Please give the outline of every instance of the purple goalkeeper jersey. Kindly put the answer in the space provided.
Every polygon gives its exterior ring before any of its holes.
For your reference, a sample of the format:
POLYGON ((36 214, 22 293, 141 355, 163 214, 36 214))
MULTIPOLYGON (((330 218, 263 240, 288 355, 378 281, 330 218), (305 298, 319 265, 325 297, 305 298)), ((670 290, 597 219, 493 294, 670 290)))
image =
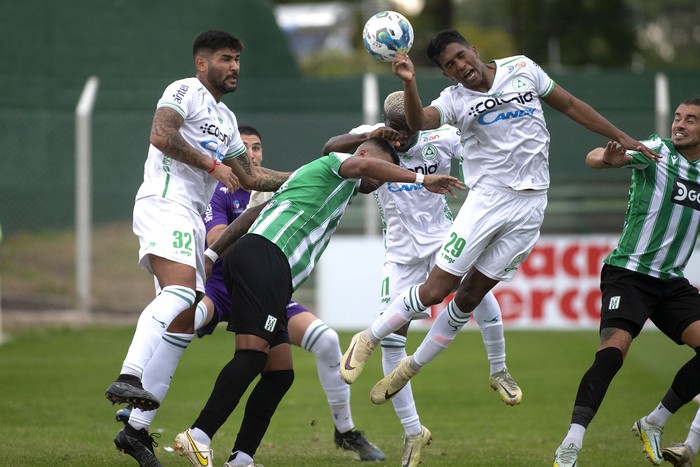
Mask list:
MULTIPOLYGON (((206 228, 207 233, 214 227, 218 225, 228 225, 243 213, 250 200, 250 192, 239 188, 233 193, 229 193, 227 188, 223 183, 219 182, 211 199, 202 217, 206 228)), ((215 312, 211 322, 196 331, 199 337, 212 333, 219 322, 228 321, 231 307, 230 300, 223 278, 223 266, 222 259, 220 258, 214 263, 211 275, 206 283, 205 293, 212 301, 215 307, 215 312)), ((308 310, 292 300, 287 306, 287 319, 301 312, 308 310)))

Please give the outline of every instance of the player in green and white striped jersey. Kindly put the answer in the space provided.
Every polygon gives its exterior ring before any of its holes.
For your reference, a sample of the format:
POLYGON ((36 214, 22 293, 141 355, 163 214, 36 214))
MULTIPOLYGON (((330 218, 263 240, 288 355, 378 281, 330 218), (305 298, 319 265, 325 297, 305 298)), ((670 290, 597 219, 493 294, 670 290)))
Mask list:
MULTIPOLYGON (((645 453, 653 464, 660 465, 663 461, 661 439, 663 427, 670 416, 700 393, 700 294, 682 274, 693 250, 700 228, 700 96, 681 103, 675 113, 670 140, 653 135, 644 144, 663 157, 658 163, 652 163, 639 152, 625 151, 615 141, 589 152, 586 163, 595 169, 625 167, 633 170, 628 204, 623 231, 617 246, 605 259, 601 275, 602 302, 599 345, 593 364, 582 377, 574 405, 569 432, 555 453, 554 467, 576 466, 586 429, 598 410, 610 383, 621 366, 634 338, 638 335, 647 320, 651 320, 661 331, 678 344, 685 344, 694 349, 696 354, 678 371, 670 388, 658 406, 648 415, 635 422, 632 431, 643 440, 645 453)), ((667 459, 675 465, 689 465, 700 444, 700 418, 686 445, 668 447, 667 459)))
POLYGON ((204 453, 211 457, 211 439, 233 411, 252 381, 265 370, 266 385, 253 388, 246 405, 246 413, 256 414, 243 420, 237 442, 244 452, 255 453, 279 403, 291 385, 294 377, 287 325, 286 307, 293 293, 308 277, 327 245, 349 203, 358 192, 369 193, 385 182, 419 183, 434 193, 454 193, 454 188, 464 188, 460 180, 445 174, 418 174, 398 166, 398 155, 388 141, 381 138, 372 138, 361 144, 353 154, 331 153, 297 169, 276 192, 250 226, 251 210, 245 212, 227 227, 205 254, 212 261, 229 249, 224 259, 224 280, 231 299, 230 319, 227 329, 235 333, 236 349, 233 359, 222 368, 209 399, 191 428, 186 432, 190 446, 184 448, 191 460, 204 453))

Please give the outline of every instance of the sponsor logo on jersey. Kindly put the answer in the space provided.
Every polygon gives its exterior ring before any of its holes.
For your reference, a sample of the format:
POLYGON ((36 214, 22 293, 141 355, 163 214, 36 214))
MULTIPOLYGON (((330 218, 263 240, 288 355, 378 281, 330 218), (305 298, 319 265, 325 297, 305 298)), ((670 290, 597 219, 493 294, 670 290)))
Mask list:
POLYGON ((490 125, 498 122, 504 120, 520 118, 534 115, 535 108, 528 109, 512 111, 496 113, 496 111, 487 112, 479 116, 477 120, 481 125, 490 125))
POLYGON ((212 221, 213 219, 213 210, 211 204, 207 204, 203 218, 204 223, 206 224, 212 221))
POLYGON ((269 332, 273 332, 277 322, 277 318, 274 317, 270 315, 268 315, 264 328, 265 330, 269 332))
POLYGON ((423 186, 415 184, 390 183, 389 183, 387 183, 386 186, 388 191, 392 193, 405 192, 411 192, 421 190, 423 189, 423 186))
POLYGON ((619 296, 615 296, 610 298, 608 310, 615 310, 619 308, 621 297, 619 296))
POLYGON ((421 173, 425 175, 432 174, 436 172, 438 168, 439 164, 435 163, 436 164, 427 165, 429 164, 424 164, 421 166, 411 167, 407 167, 407 170, 413 171, 417 173, 421 173))
POLYGON ((519 62, 512 65, 508 65, 506 68, 508 75, 517 69, 521 68, 525 68, 528 64, 524 61, 520 62, 519 62))
POLYGON ((532 90, 525 93, 519 93, 515 96, 507 98, 492 96, 481 100, 469 109, 469 116, 477 116, 487 112, 495 111, 499 107, 514 102, 523 105, 533 101, 537 96, 532 90))
POLYGON ((700 185, 696 183, 676 177, 673 183, 673 187, 672 202, 692 209, 700 211, 700 185))
POLYGON ((186 94, 189 88, 189 86, 182 84, 181 84, 178 90, 173 94, 173 98, 177 104, 182 104, 182 101, 186 94))
POLYGON ((219 141, 223 143, 228 146, 231 139, 231 135, 227 133, 222 130, 215 124, 205 124, 199 127, 201 131, 202 129, 202 133, 213 136, 219 141))
POLYGON ((512 85, 515 90, 521 92, 526 91, 529 85, 529 81, 523 77, 518 76, 520 77, 515 77, 512 82, 512 85))

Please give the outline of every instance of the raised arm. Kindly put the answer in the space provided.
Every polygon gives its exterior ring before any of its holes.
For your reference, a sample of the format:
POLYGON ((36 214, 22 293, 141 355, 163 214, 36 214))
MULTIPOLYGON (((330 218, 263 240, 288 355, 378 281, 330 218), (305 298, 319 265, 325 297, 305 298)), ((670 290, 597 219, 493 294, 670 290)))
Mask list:
POLYGON ((398 51, 392 63, 392 69, 395 75, 403 81, 404 85, 404 101, 406 116, 406 120, 409 127, 414 131, 438 128, 441 125, 439 112, 433 107, 423 107, 418 91, 416 82, 414 65, 407 54, 398 51))
POLYGON ((400 144, 400 133, 393 129, 384 126, 369 132, 355 134, 350 133, 334 136, 329 139, 325 144, 323 148, 323 154, 327 155, 331 152, 337 152, 352 153, 365 141, 373 137, 379 136, 391 142, 398 147, 400 144))
POLYGON ((577 98, 556 84, 551 94, 543 99, 548 104, 568 117, 590 130, 618 142, 624 149, 636 151, 643 154, 652 161, 656 162, 660 159, 659 155, 651 150, 616 127, 604 117, 586 103, 577 98))
POLYGON ((183 117, 172 109, 161 107, 156 110, 153 121, 150 136, 150 143, 166 155, 175 160, 206 171, 215 179, 222 182, 232 191, 238 187, 239 183, 238 179, 229 167, 224 166, 208 157, 189 144, 182 136, 179 131, 184 121, 183 117))

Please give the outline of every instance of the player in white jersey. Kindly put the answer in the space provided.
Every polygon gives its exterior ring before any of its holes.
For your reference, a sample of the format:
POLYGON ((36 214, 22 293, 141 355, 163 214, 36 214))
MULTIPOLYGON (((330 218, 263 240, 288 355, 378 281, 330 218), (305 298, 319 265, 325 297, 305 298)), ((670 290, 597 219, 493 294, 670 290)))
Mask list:
MULTIPOLYGON (((192 43, 196 77, 176 81, 167 87, 157 105, 151 129, 149 150, 144 170, 144 180, 136 196, 133 220, 134 233, 140 238, 139 264, 153 274, 156 284, 157 296, 141 313, 132 341, 118 377, 107 389, 105 395, 112 403, 127 403, 144 410, 156 409, 161 402, 142 384, 143 373, 152 372, 152 385, 168 385, 181 354, 192 339, 194 331, 193 314, 181 327, 165 332, 170 323, 185 311, 192 308, 204 293, 205 275, 203 255, 205 232, 201 217, 218 181, 223 182, 232 192, 240 184, 249 189, 273 192, 288 178, 288 174, 256 167, 251 163, 237 129, 236 117, 221 100, 224 95, 236 91, 243 45, 239 39, 223 31, 207 31, 198 35, 192 43), (154 359, 154 353, 162 341, 168 341, 175 351, 154 359)), ((152 440, 146 431, 127 426, 114 440, 117 447, 132 456, 142 465, 151 467, 161 465, 152 454, 152 440)))
POLYGON ((424 108, 421 102, 416 82, 414 66, 407 54, 397 53, 392 65, 395 75, 404 82, 406 117, 410 128, 423 130, 451 124, 459 128, 465 152, 465 182, 470 191, 450 231, 446 237, 436 263, 425 282, 402 293, 369 328, 355 336, 341 363, 345 381, 355 381, 377 342, 432 305, 439 303, 457 287, 456 294, 433 324, 427 336, 413 355, 403 360, 397 369, 374 386, 371 397, 374 402, 383 403, 397 393, 420 369, 444 351, 471 316, 473 310, 499 281, 509 281, 536 243, 547 202, 549 137, 540 103, 541 99, 585 127, 620 142, 625 148, 639 149, 652 159, 659 156, 618 129, 588 105, 577 99, 559 86, 531 60, 521 56, 485 63, 480 60, 477 49, 456 31, 448 30, 438 34, 428 45, 428 58, 442 69, 443 76, 458 82, 443 91, 440 97, 424 108))
MULTIPOLYGON (((444 196, 433 194, 415 184, 386 183, 374 192, 382 220, 385 251, 379 310, 381 315, 401 291, 424 281, 433 266, 444 237, 452 225, 452 214, 444 196)), ((462 150, 458 130, 448 124, 429 131, 410 131, 405 119, 403 90, 388 94, 384 102, 383 123, 362 126, 352 129, 349 133, 331 138, 324 147, 324 153, 335 151, 349 152, 370 137, 381 136, 396 143, 401 166, 418 173, 450 173, 453 161, 462 162, 462 150)), ((508 372, 505 362, 505 343, 500 307, 490 292, 475 310, 475 318, 480 328, 490 364, 490 383, 508 405, 516 405, 521 401, 521 391, 508 372)), ((420 462, 422 448, 429 438, 429 431, 421 425, 412 392, 409 384, 391 400, 405 432, 402 466, 420 462)), ((383 369, 385 375, 394 370, 406 355, 406 337, 410 322, 381 341, 383 369)))
POLYGON ((644 144, 664 156, 658 164, 651 163, 638 152, 626 151, 613 141, 604 148, 596 148, 587 155, 586 164, 595 169, 626 167, 632 169, 631 186, 623 230, 617 246, 605 259, 601 274, 602 303, 600 325, 600 340, 593 363, 580 380, 567 435, 555 452, 554 467, 576 467, 586 429, 599 409, 610 383, 621 367, 634 339, 648 319, 677 344, 685 344, 695 350, 695 354, 676 374, 672 384, 659 404, 648 415, 634 422, 632 430, 643 441, 645 454, 653 464, 660 465, 665 459, 677 466, 689 466, 700 445, 700 414, 696 418, 685 443, 674 445, 662 451, 662 430, 670 416, 700 393, 700 296, 697 289, 682 275, 700 232, 700 199, 692 194, 700 191, 700 96, 680 103, 675 113, 670 139, 662 139, 653 134, 644 144))
POLYGON ((208 252, 214 257, 227 251, 223 261, 224 280, 231 299, 230 317, 227 329, 235 333, 235 352, 233 358, 220 371, 208 400, 191 427, 177 436, 178 451, 196 465, 210 465, 212 454, 210 447, 211 440, 234 410, 251 382, 261 375, 261 382, 251 391, 246 407, 247 428, 242 427, 238 437, 245 435, 249 438, 245 443, 257 449, 268 427, 277 406, 291 385, 294 376, 287 324, 286 308, 293 292, 308 278, 331 238, 349 203, 360 190, 366 193, 376 189, 381 182, 423 183, 426 188, 437 193, 454 193, 454 187, 463 187, 460 181, 448 175, 417 174, 397 166, 399 158, 392 146, 383 138, 372 138, 361 144, 354 154, 332 153, 308 163, 296 170, 252 221, 250 214, 256 212, 254 208, 246 211, 227 227, 208 252))

